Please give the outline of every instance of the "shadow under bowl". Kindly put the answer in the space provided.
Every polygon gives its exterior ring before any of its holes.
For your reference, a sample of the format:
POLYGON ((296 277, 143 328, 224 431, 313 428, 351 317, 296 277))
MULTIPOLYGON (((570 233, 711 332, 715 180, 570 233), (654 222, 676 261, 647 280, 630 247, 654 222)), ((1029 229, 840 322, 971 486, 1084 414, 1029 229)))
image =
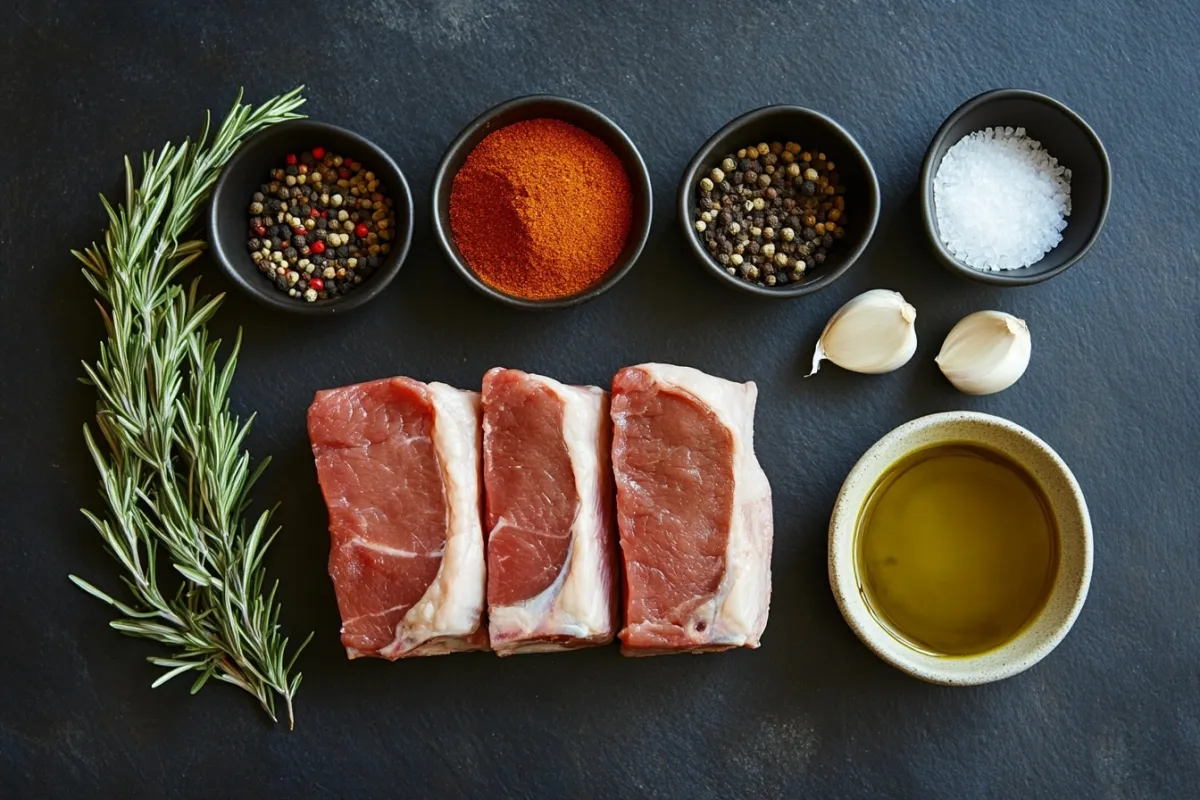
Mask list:
POLYGON ((478 292, 512 307, 535 310, 571 307, 596 298, 616 285, 631 269, 643 250, 650 231, 652 216, 652 193, 648 169, 639 151, 627 134, 612 120, 592 107, 570 99, 548 95, 531 95, 515 98, 489 109, 469 123, 451 143, 439 163, 432 185, 432 218, 435 235, 443 250, 461 276, 478 292), (450 198, 455 177, 476 146, 491 133, 514 123, 541 118, 557 119, 579 128, 602 141, 622 162, 629 181, 632 198, 631 226, 623 248, 614 262, 599 280, 582 291, 568 296, 548 299, 531 299, 510 295, 484 282, 471 267, 456 244, 450 221, 450 198))
POLYGON ((224 271, 241 290, 264 305, 284 311, 306 315, 323 315, 346 312, 361 306, 380 294, 399 272, 411 244, 413 224, 413 205, 408 183, 394 160, 381 148, 355 133, 327 123, 305 119, 284 122, 271 127, 249 139, 240 146, 222 173, 212 193, 209 211, 209 223, 212 254, 224 271), (346 294, 312 302, 291 297, 277 288, 271 279, 260 271, 248 252, 247 242, 250 237, 248 208, 253 194, 269 181, 269 171, 284 165, 287 154, 307 151, 316 146, 360 162, 380 179, 380 191, 392 200, 397 235, 391 240, 391 247, 374 273, 346 294))
POLYGON ((833 283, 853 265, 866 249, 876 229, 880 211, 880 191, 875 170, 863 148, 841 125, 822 113, 797 106, 777 105, 757 109, 734 119, 714 134, 695 154, 682 176, 677 193, 678 222, 693 254, 706 270, 727 284, 746 292, 760 296, 782 298, 811 294, 833 283), (779 287, 760 286, 730 274, 708 253, 694 227, 699 182, 728 155, 742 148, 764 141, 785 143, 793 140, 806 149, 824 152, 837 166, 836 172, 845 188, 846 214, 850 222, 845 225, 846 235, 831 248, 825 262, 805 274, 804 280, 779 287))
POLYGON ((1013 89, 987 91, 965 102, 948 117, 935 134, 923 161, 919 190, 924 228, 934 255, 947 269, 971 280, 1002 286, 1031 285, 1058 275, 1080 260, 1094 244, 1106 219, 1111 199, 1111 167, 1105 148, 1094 131, 1079 115, 1058 101, 1037 92, 1013 89), (946 152, 968 134, 989 127, 1021 127, 1063 166, 1071 170, 1070 192, 1071 208, 1061 242, 1034 264, 1022 268, 993 272, 976 269, 959 260, 943 243, 938 229, 933 185, 937 170, 946 152))

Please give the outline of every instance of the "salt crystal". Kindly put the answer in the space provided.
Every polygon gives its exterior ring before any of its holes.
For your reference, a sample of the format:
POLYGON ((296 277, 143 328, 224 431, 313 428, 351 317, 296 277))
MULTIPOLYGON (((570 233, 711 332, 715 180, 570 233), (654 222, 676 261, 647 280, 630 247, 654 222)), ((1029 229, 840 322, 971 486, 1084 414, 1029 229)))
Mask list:
POLYGON ((973 268, 985 271, 1016 269, 1034 264, 1061 242, 1071 209, 1070 190, 1071 171, 1060 166, 1039 142, 1028 137, 1023 127, 997 127, 971 133, 952 146, 940 161, 934 180, 934 208, 941 241, 957 258, 973 268))

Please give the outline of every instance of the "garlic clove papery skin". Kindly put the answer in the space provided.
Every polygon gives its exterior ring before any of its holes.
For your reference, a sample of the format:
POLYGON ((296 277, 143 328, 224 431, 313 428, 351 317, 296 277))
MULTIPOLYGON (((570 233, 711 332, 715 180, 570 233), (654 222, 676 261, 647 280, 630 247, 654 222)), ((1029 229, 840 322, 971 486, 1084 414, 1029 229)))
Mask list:
POLYGON ((916 310, 900 293, 890 290, 876 289, 865 292, 850 300, 837 311, 827 324, 817 344, 809 376, 818 373, 821 360, 828 360, 847 370, 867 374, 877 374, 889 372, 906 364, 915 352, 917 344, 915 326, 916 310))
POLYGON ((974 395, 984 395, 999 392, 1013 385, 1025 372, 1031 356, 1031 337, 1026 323, 1013 315, 998 311, 979 311, 964 317, 949 332, 936 361, 943 374, 959 391, 974 395))

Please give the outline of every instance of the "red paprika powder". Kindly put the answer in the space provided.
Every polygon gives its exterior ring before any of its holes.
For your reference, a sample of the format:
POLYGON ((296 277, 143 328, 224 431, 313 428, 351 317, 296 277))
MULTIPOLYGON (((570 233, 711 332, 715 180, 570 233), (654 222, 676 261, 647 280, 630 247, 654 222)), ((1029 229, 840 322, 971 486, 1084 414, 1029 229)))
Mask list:
POLYGON ((619 158, 599 138, 556 118, 520 121, 491 133, 477 145, 455 177, 450 196, 451 229, 458 248, 475 274, 486 284, 506 294, 527 299, 555 299, 577 294, 599 281, 617 259, 626 242, 632 220, 632 197, 629 179, 619 158))

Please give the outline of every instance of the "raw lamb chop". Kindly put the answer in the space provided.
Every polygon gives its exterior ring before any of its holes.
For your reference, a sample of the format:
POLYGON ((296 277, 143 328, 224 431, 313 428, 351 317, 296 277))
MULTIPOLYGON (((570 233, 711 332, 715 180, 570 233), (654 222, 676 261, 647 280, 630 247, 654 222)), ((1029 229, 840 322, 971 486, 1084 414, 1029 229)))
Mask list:
POLYGON ((736 647, 757 648, 768 617, 773 523, 770 487, 753 451, 753 418, 757 392, 754 383, 737 384, 690 368, 659 364, 645 364, 623 369, 613 378, 612 413, 614 424, 613 461, 616 479, 619 531, 626 581, 625 627, 620 633, 623 655, 716 651, 736 647))
POLYGON ((482 616, 485 584, 485 561, 480 512, 480 406, 478 393, 397 377, 318 392, 309 410, 308 425, 319 480, 329 512, 331 544, 329 567, 342 619, 342 641, 349 657, 378 656, 389 659, 487 648, 482 616))
POLYGON ((610 643, 616 628, 616 564, 610 444, 611 437, 607 393, 596 387, 567 386, 551 379, 514 370, 496 368, 485 374, 483 385, 484 474, 488 562, 487 596, 491 645, 499 655, 560 650, 610 643))

